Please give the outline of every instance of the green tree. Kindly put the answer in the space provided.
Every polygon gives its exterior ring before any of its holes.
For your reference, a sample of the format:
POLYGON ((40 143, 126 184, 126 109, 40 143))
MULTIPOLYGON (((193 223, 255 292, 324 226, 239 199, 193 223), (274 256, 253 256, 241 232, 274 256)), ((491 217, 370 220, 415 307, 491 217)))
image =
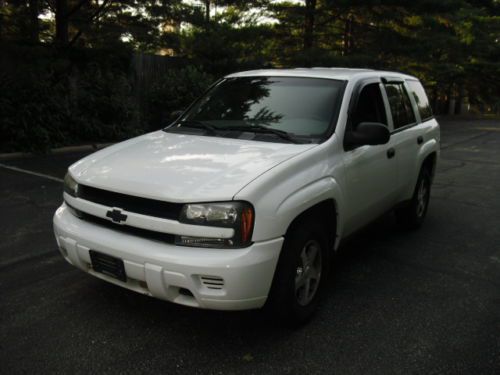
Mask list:
POLYGON ((10 40, 20 42, 27 42, 32 44, 36 44, 40 42, 40 33, 44 31, 48 28, 47 22, 40 20, 39 16, 43 13, 48 10, 48 5, 44 2, 40 0, 2 0, 0 3, 0 40, 10 40))

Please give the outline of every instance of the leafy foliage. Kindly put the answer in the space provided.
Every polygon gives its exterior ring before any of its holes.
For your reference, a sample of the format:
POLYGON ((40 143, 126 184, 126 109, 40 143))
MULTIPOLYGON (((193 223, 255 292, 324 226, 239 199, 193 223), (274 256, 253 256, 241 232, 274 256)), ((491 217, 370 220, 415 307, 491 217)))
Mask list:
POLYGON ((30 1, 2 0, 0 11, 0 111, 1 150, 28 149, 42 151, 53 146, 92 141, 113 141, 158 127, 172 110, 183 108, 217 78, 233 71, 271 67, 320 66, 365 67, 408 72, 421 78, 427 87, 435 113, 460 113, 469 103, 476 112, 500 113, 500 2, 496 0, 386 0, 333 0, 275 1, 205 0, 196 2, 144 0, 78 0, 30 1), (151 76, 146 80, 139 79, 131 71, 131 55, 136 52, 176 56, 190 65, 181 67, 165 64, 169 68, 140 72, 151 76))
POLYGON ((36 71, 26 72, 21 76, 15 79, 4 73, 0 77, 0 111, 2 115, 0 125, 0 131, 2 135, 1 147, 3 151, 31 150, 40 152, 44 151, 51 145, 65 144, 68 140, 65 125, 66 121, 67 107, 64 98, 65 89, 61 83, 55 82, 52 72, 48 70, 40 70, 36 71))
POLYGON ((186 109, 193 101, 203 94, 203 92, 215 81, 212 76, 193 66, 188 67, 176 70, 170 70, 155 83, 150 89, 147 95, 147 103, 149 118, 149 122, 152 128, 159 128, 167 125, 169 121, 172 112, 186 109))
POLYGON ((44 152, 51 147, 86 142, 102 142, 120 140, 139 133, 141 129, 135 120, 137 116, 137 106, 133 97, 129 80, 123 71, 106 65, 106 60, 100 64, 96 63, 81 64, 82 54, 74 54, 63 56, 54 52, 50 53, 42 49, 10 48, 9 64, 4 64, 0 78, 0 131, 3 135, 0 144, 1 151, 27 151, 44 152), (73 60, 76 56, 81 60, 77 65, 73 60), (36 60, 28 59, 36 55, 36 60))
POLYGON ((71 77, 73 88, 70 92, 73 96, 69 106, 70 123, 74 127, 72 132, 79 140, 106 142, 129 137, 139 133, 140 129, 136 124, 137 110, 130 83, 126 75, 122 72, 103 69, 96 64, 91 64, 79 75, 75 75, 71 77))

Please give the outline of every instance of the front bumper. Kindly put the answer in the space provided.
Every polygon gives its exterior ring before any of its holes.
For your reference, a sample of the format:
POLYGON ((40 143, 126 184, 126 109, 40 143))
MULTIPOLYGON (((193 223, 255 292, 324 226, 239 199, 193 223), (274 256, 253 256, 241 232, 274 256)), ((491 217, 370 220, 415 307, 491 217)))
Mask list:
POLYGON ((84 221, 74 216, 64 203, 56 212, 53 220, 55 236, 61 253, 69 263, 99 278, 134 291, 172 302, 195 307, 222 310, 241 310, 259 308, 263 306, 267 298, 283 241, 282 237, 268 241, 256 243, 245 249, 213 249, 182 247, 122 233, 84 221), (123 260, 128 281, 124 282, 97 272, 92 269, 89 250, 94 250, 123 260))

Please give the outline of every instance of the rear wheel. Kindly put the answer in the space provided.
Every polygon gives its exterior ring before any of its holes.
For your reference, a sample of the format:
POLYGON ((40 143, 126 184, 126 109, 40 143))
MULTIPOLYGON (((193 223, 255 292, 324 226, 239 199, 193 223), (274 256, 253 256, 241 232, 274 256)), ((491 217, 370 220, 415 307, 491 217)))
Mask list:
POLYGON ((317 308, 325 281, 328 267, 327 254, 327 238, 324 227, 310 218, 304 219, 297 223, 288 231, 278 263, 270 293, 266 306, 272 312, 274 316, 289 324, 295 325, 303 323, 310 319, 317 308))
POLYGON ((429 203, 431 187, 431 176, 428 168, 422 168, 411 201, 403 207, 396 209, 396 215, 398 223, 401 226, 408 229, 418 229, 422 224, 426 215, 429 203))

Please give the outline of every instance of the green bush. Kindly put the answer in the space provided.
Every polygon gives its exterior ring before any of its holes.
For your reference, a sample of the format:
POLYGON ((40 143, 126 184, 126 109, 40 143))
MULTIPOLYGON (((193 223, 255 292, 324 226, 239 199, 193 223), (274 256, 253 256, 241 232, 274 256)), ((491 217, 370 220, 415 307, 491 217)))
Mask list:
POLYGON ((43 152, 55 145, 61 145, 69 143, 67 127, 68 114, 66 97, 67 91, 62 82, 55 81, 52 72, 48 70, 40 70, 38 71, 29 71, 16 77, 6 74, 0 75, 0 130, 2 137, 0 148, 2 152, 11 151, 28 151, 43 152))
POLYGON ((146 104, 149 124, 151 128, 156 129, 167 125, 171 114, 173 111, 186 109, 192 102, 205 92, 205 90, 215 81, 212 76, 193 66, 189 66, 185 68, 169 70, 163 77, 150 87, 146 95, 146 104))
POLYGON ((138 125, 138 107, 134 98, 131 85, 126 75, 121 72, 116 72, 102 69, 96 64, 91 64, 80 74, 73 74, 72 79, 72 92, 70 106, 72 129, 71 133, 80 141, 101 142, 115 141, 134 136, 141 133, 143 129, 138 125))
POLYGON ((193 66, 180 68, 173 66, 160 78, 142 92, 133 89, 133 78, 129 70, 130 58, 119 54, 106 54, 101 51, 78 50, 60 51, 44 48, 26 48, 17 46, 5 49, 0 46, 0 139, 0 152, 24 151, 43 153, 54 147, 91 143, 113 142, 132 137, 151 129, 158 129, 165 125, 172 111, 185 108, 206 90, 214 80, 212 76, 193 66))
POLYGON ((6 58, 0 61, 0 139, 0 152, 27 151, 42 153, 54 147, 92 142, 109 142, 131 137, 144 131, 138 120, 138 108, 124 64, 112 63, 120 60, 115 56, 107 56, 103 54, 91 56, 85 52, 68 54, 46 49, 13 47, 1 50, 6 58))

